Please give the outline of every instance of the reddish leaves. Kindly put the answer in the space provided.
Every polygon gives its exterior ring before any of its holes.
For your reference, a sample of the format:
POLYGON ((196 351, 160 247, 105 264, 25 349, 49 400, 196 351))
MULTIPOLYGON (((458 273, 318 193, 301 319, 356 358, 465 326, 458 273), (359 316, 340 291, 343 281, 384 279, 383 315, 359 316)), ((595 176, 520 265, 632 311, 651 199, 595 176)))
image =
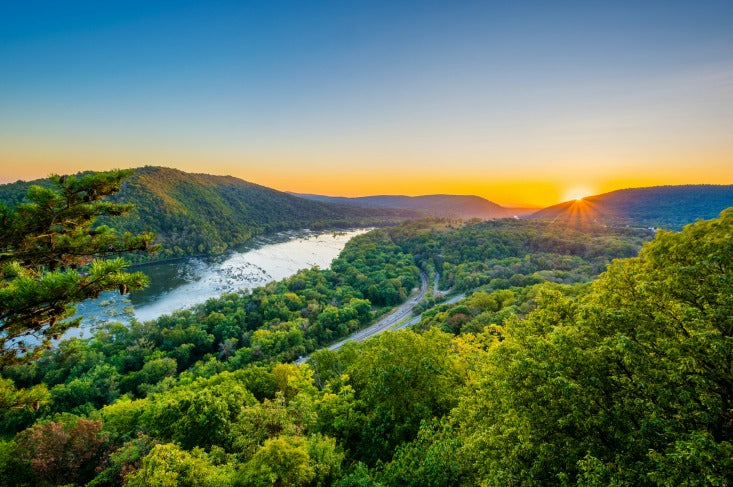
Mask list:
POLYGON ((106 435, 100 434, 102 427, 101 421, 78 419, 75 423, 65 424, 61 422, 52 422, 44 424, 37 424, 17 435, 16 440, 19 457, 28 462, 39 481, 45 481, 55 484, 62 484, 83 482, 90 479, 101 454, 106 440, 106 435))

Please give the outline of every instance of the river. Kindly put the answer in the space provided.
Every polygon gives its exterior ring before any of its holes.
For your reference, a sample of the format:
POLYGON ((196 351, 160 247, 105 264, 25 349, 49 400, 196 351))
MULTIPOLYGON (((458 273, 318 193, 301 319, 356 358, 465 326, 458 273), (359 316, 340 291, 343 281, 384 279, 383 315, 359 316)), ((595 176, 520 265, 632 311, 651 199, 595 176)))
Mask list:
POLYGON ((286 232, 256 239, 250 246, 223 255, 147 264, 133 269, 145 272, 151 278, 151 285, 144 290, 123 297, 115 292, 104 293, 97 299, 80 303, 77 307, 77 315, 83 316, 82 327, 67 331, 65 338, 73 336, 87 337, 101 324, 110 321, 128 323, 134 319, 143 322, 180 309, 184 309, 226 293, 255 288, 272 281, 277 281, 295 274, 300 269, 317 267, 327 269, 350 239, 369 230, 363 229, 335 232, 312 232, 308 231, 286 232))

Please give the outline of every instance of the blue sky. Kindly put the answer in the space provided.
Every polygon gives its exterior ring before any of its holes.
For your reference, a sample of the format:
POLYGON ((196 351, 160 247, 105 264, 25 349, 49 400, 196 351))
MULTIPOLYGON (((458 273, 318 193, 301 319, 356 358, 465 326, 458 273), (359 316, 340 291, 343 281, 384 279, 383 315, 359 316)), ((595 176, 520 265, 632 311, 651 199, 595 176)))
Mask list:
POLYGON ((79 170, 159 164, 193 171, 229 174, 284 190, 344 194, 459 192, 474 193, 507 203, 545 204, 561 198, 570 187, 599 191, 627 185, 692 182, 733 183, 733 2, 441 2, 27 2, 3 2, 0 12, 0 182, 79 170))

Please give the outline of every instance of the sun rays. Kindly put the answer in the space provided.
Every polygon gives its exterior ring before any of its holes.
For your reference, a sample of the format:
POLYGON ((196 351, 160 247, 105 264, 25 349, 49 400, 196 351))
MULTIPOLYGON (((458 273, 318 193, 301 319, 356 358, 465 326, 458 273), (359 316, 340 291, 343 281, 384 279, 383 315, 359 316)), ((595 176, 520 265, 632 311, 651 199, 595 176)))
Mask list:
POLYGON ((602 214, 599 208, 591 198, 578 194, 577 197, 560 205, 561 209, 556 217, 551 221, 554 223, 564 223, 568 226, 578 226, 595 225, 599 224, 602 214))

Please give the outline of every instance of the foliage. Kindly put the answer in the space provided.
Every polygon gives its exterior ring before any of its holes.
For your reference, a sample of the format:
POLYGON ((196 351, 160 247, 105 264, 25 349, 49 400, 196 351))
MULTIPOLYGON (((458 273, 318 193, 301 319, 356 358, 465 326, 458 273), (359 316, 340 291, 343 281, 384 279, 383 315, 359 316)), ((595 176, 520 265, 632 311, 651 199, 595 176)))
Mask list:
POLYGON ((38 409, 42 403, 48 402, 48 390, 44 384, 40 384, 28 389, 23 389, 19 390, 15 388, 12 380, 0 377, 0 410, 17 409, 27 408, 30 409, 38 409))
POLYGON ((152 250, 149 245, 154 236, 149 233, 120 235, 108 226, 93 226, 97 218, 120 215, 131 210, 131 205, 101 201, 106 197, 119 191, 124 178, 130 175, 130 171, 112 171, 83 176, 51 177, 52 187, 30 186, 24 202, 12 208, 0 203, 0 368, 15 362, 33 360, 57 337, 70 327, 78 325, 79 319, 68 320, 75 312, 74 303, 97 296, 103 291, 117 289, 124 293, 143 287, 148 280, 141 272, 125 273, 126 262, 122 259, 92 260, 97 258, 139 250, 152 250))
POLYGON ((507 219, 468 224, 457 229, 445 228, 440 222, 428 221, 415 222, 389 229, 392 239, 407 252, 412 254, 420 268, 435 270, 440 273, 441 287, 464 292, 484 285, 489 291, 549 282, 569 284, 588 281, 596 277, 612 259, 635 256, 642 243, 653 236, 649 231, 595 225, 582 228, 574 228, 538 222, 507 219))
POLYGON ((459 462, 459 450, 461 446, 461 439, 445 424, 441 424, 436 420, 422 422, 416 440, 400 444, 395 451, 392 460, 384 466, 379 475, 385 485, 392 486, 407 486, 446 487, 459 484, 461 480, 461 466, 459 462))
POLYGON ((398 445, 415 438, 422 420, 445 415, 456 403, 455 391, 461 388, 463 380, 457 358, 451 351, 451 336, 435 331, 422 335, 407 331, 401 331, 377 337, 364 344, 354 362, 346 368, 347 382, 354 388, 354 408, 362 419, 355 437, 349 437, 347 442, 358 457, 370 464, 377 459, 387 459, 398 445))
POLYGON ((548 283, 544 283, 523 287, 518 287, 490 292, 486 291, 476 291, 469 296, 453 304, 440 304, 422 313, 421 321, 413 328, 423 330, 438 328, 446 332, 458 335, 467 333, 478 334, 489 332, 500 337, 502 331, 502 327, 505 322, 517 317, 524 317, 533 310, 537 308, 539 299, 543 293, 549 290, 555 291, 566 297, 572 297, 576 298, 589 292, 589 284, 578 284, 572 285, 548 283))
POLYGON ((249 461, 244 464, 239 475, 238 485, 267 486, 273 485, 278 486, 309 485, 325 486, 330 484, 329 480, 338 474, 343 455, 336 451, 336 446, 333 440, 319 436, 305 437, 283 435, 276 438, 266 440, 249 461))
POLYGON ((169 441, 174 441, 187 449, 197 446, 205 447, 218 444, 227 448, 232 444, 232 426, 245 406, 252 404, 255 400, 252 394, 233 376, 228 373, 223 373, 211 379, 200 379, 184 387, 180 387, 154 397, 140 418, 140 422, 150 434, 157 438, 169 441))
POLYGON ((37 424, 19 434, 15 440, 15 452, 21 460, 29 464, 35 478, 39 483, 55 485, 89 481, 93 477, 94 469, 98 463, 107 437, 101 433, 102 422, 73 418, 65 422, 53 422, 37 424))
POLYGON ((212 465, 206 453, 199 448, 189 452, 171 443, 156 445, 143 460, 141 468, 125 477, 125 484, 131 487, 175 487, 179 486, 192 487, 217 487, 231 484, 230 477, 231 473, 225 468, 218 468, 212 465))
MULTIPOLYGON (((92 481, 86 485, 90 487, 115 486, 125 482, 126 476, 131 476, 142 467, 142 461, 159 442, 152 440, 146 435, 140 433, 137 437, 126 442, 118 448, 113 448, 103 461, 97 468, 97 474, 92 481)), ((104 427, 109 427, 106 423, 104 427)))
POLYGON ((614 260, 594 282, 570 284, 548 282, 497 290, 490 285, 453 304, 440 304, 426 311, 420 326, 312 354, 306 364, 281 363, 350 329, 366 323, 374 314, 369 288, 394 279, 398 295, 418 283, 413 255, 425 270, 450 274, 445 264, 482 261, 503 254, 558 252, 601 263, 639 243, 643 236, 610 229, 553 237, 535 223, 470 224, 456 229, 434 222, 374 232, 352 241, 330 271, 307 271, 247 294, 231 295, 147 324, 110 325, 90 340, 68 340, 33 364, 9 368, 4 372, 19 388, 41 384, 49 390, 50 402, 36 410, 21 407, 5 418, 5 435, 31 425, 0 445, 0 469, 10 485, 93 481, 90 485, 335 485, 350 486, 437 485, 729 485, 733 474, 733 402, 730 365, 733 361, 733 209, 716 220, 695 223, 679 233, 661 232, 634 257, 614 260), (233 353, 219 354, 226 340, 235 340, 233 353), (86 418, 68 416, 67 410, 86 414, 86 418), (64 468, 58 458, 74 458, 64 468), (618 243, 601 252, 604 242, 618 243))
POLYGON ((16 444, 12 441, 0 441, 0 479, 3 479, 3 483, 7 485, 22 486, 30 486, 35 484, 37 480, 34 476, 29 463, 24 461, 18 457, 16 444))
POLYGON ((644 248, 640 257, 614 262, 588 295, 576 300, 548 293, 535 311, 524 320, 516 320, 505 327, 504 339, 488 351, 475 394, 464 398, 455 418, 466 441, 464 455, 477 480, 485 484, 594 482, 603 484, 724 485, 731 476, 731 400, 730 365, 733 354, 731 294, 733 211, 728 210, 717 220, 692 224, 678 234, 664 232, 644 248))

